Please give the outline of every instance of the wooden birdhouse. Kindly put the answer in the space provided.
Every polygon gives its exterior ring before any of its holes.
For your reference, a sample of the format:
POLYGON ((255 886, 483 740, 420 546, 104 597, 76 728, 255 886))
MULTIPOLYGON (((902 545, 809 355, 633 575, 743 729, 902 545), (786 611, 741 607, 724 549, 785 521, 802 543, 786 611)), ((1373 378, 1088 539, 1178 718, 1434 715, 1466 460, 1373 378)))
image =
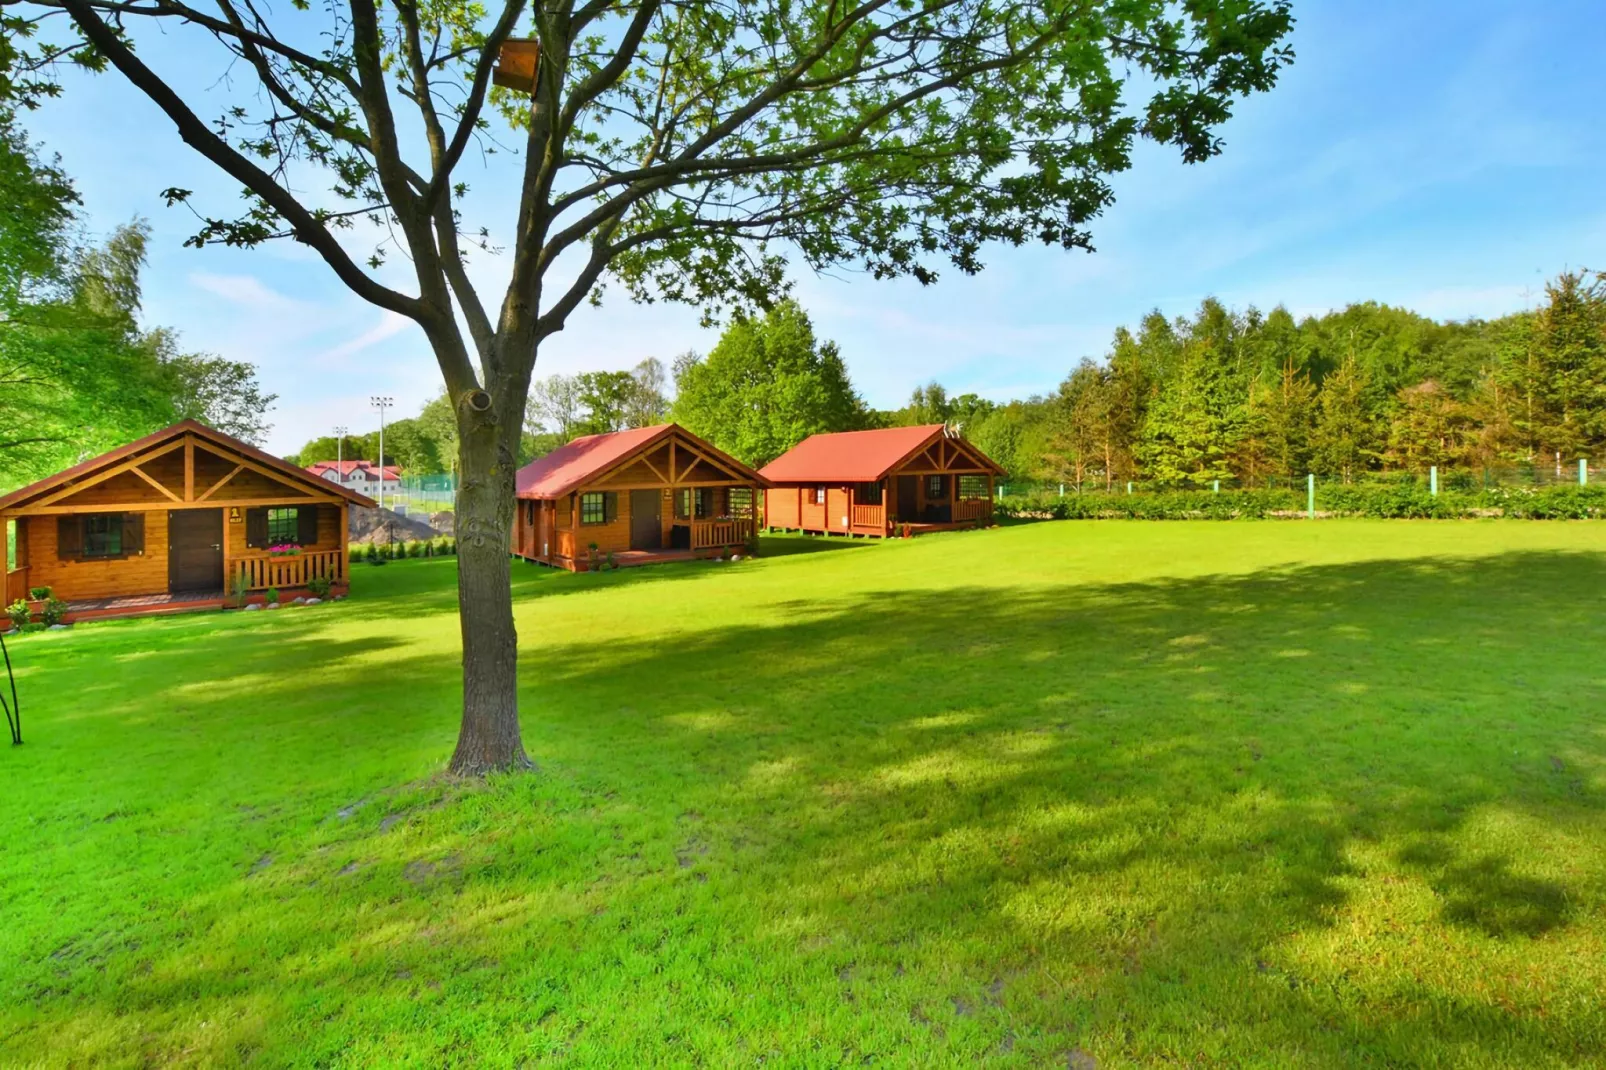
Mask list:
POLYGON ((533 95, 539 60, 539 43, 535 38, 508 40, 502 44, 492 78, 494 85, 522 93, 533 95))

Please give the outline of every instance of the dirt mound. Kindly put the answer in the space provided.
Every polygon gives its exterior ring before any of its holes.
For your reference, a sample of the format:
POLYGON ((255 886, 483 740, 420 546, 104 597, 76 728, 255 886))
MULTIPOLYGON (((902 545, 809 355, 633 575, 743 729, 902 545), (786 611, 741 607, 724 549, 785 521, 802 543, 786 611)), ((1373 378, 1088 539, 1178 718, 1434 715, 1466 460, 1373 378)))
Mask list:
POLYGON ((388 510, 354 507, 350 510, 348 529, 348 540, 353 543, 383 543, 435 539, 441 533, 421 517, 410 517, 388 510))

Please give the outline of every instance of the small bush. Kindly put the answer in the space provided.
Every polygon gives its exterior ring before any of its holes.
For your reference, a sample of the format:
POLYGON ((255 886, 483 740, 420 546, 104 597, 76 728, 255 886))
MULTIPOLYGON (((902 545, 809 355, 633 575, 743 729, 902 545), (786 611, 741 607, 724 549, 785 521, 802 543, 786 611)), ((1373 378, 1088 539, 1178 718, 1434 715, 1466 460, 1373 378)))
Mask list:
POLYGON ((30 588, 29 593, 30 599, 38 601, 45 601, 50 600, 53 596, 53 589, 49 586, 42 586, 30 588))
POLYGON ((270 604, 275 604, 279 602, 280 598, 280 593, 276 587, 271 587, 266 590, 265 595, 266 602, 270 604))
POLYGON ((320 599, 328 599, 332 588, 331 581, 325 577, 316 577, 308 580, 307 587, 312 595, 320 599))
POLYGON ((45 604, 40 613, 41 622, 47 627, 53 627, 62 623, 69 608, 68 603, 57 598, 50 598, 45 604))
POLYGON ((21 632, 31 621, 31 612, 29 604, 26 600, 20 598, 5 609, 5 614, 15 628, 21 632))

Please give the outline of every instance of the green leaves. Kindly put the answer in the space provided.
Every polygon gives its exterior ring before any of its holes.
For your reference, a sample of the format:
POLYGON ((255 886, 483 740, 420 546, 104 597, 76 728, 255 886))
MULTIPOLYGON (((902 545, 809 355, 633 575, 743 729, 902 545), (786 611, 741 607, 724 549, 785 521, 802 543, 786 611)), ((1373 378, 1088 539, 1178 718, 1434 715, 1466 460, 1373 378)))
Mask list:
POLYGON ((736 318, 706 359, 679 360, 675 367, 677 395, 672 412, 675 421, 746 463, 757 466, 766 463, 812 434, 865 427, 866 413, 853 389, 834 343, 818 344, 808 317, 795 302, 786 299, 761 318, 736 318))

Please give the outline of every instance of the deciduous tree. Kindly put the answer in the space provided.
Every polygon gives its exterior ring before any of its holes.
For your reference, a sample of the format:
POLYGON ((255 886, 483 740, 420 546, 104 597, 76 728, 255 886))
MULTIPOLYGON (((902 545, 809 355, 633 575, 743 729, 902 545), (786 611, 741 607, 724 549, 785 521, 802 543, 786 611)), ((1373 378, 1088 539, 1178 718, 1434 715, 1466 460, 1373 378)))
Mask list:
POLYGON ((705 360, 678 362, 677 395, 673 409, 675 419, 693 433, 708 439, 721 449, 750 464, 763 465, 812 434, 856 429, 864 425, 864 406, 854 391, 834 342, 818 343, 808 316, 794 301, 783 300, 762 317, 737 317, 705 360))
MULTIPOLYGON (((1069 249, 1090 246, 1089 224, 1112 198, 1108 175, 1128 168, 1138 136, 1176 145, 1189 162, 1213 156, 1235 97, 1270 88, 1290 57, 1288 0, 1194 0, 1178 5, 1091 0, 770 3, 559 0, 478 4, 299 0, 287 11, 223 0, 213 12, 180 0, 8 0, 34 38, 18 40, 17 70, 31 71, 60 48, 112 69, 165 113, 184 140, 247 191, 242 214, 203 206, 196 241, 253 245, 283 235, 305 244, 359 297, 417 323, 437 357, 459 424, 458 534, 465 705, 452 770, 471 774, 526 764, 517 719, 518 686, 507 551, 525 403, 540 348, 609 279, 633 297, 693 302, 705 310, 769 304, 784 286, 783 249, 808 269, 855 263, 874 276, 935 280, 940 260, 975 272, 987 242, 1039 241, 1069 249), (502 287, 484 296, 467 273, 464 159, 498 110, 522 142, 517 216, 497 229, 507 251, 502 287), (208 65, 244 84, 217 116, 146 59, 145 36, 166 32, 184 40, 185 84, 208 65), (489 98, 494 66, 510 39, 527 31, 540 42, 534 74, 508 65, 506 96, 489 98), (380 225, 382 246, 363 256, 343 228, 366 217, 380 225), (393 241, 405 255, 404 279, 375 271, 393 241), (47 25, 56 11, 69 16, 71 34, 47 25), (1148 99, 1125 99, 1129 78, 1148 99)), ((17 74, 0 91, 29 92, 29 78, 17 74)))

